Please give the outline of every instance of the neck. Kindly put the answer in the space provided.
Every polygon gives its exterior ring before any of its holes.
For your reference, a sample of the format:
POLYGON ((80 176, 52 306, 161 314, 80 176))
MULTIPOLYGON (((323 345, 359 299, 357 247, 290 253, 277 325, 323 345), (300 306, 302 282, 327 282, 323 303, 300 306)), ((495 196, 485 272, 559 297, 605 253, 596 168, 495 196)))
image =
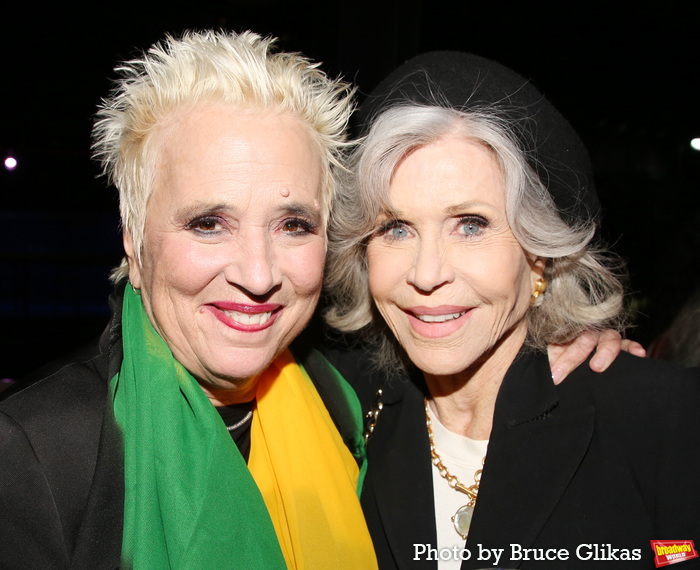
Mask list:
POLYGON ((506 373, 524 342, 526 330, 520 330, 516 328, 498 342, 489 352, 467 369, 456 374, 446 375, 423 374, 430 394, 429 403, 431 410, 449 431, 477 440, 488 440, 491 432, 497 395, 506 373))
POLYGON ((258 381, 257 377, 241 381, 222 383, 227 385, 218 385, 207 384, 200 381, 199 384, 211 402, 215 407, 219 407, 250 402, 255 398, 258 381))

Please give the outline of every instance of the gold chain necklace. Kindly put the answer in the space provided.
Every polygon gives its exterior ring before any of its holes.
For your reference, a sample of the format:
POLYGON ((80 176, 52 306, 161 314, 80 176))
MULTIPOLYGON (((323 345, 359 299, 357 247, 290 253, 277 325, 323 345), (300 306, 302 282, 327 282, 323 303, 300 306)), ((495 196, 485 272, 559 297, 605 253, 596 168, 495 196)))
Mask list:
MULTIPOLYGON (((428 408, 428 401, 426 397, 424 400, 426 420, 426 424, 429 437, 430 447, 432 462, 438 469, 440 476, 447 480, 450 487, 465 494, 469 497, 468 503, 457 510, 454 516, 451 517, 455 530, 462 538, 466 540, 471 522, 476 501, 478 494, 481 476, 483 469, 479 469, 475 472, 474 477, 475 483, 467 488, 456 476, 452 475, 443 463, 441 458, 435 449, 434 440, 428 408)), ((485 456, 482 461, 482 467, 485 461, 485 456)))

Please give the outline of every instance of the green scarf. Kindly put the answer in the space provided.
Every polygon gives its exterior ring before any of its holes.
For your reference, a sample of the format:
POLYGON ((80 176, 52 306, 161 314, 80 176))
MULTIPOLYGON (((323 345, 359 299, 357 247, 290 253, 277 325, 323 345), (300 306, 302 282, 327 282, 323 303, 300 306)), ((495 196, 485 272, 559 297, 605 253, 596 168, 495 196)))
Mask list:
POLYGON ((139 295, 127 285, 124 297, 122 319, 124 357, 120 372, 113 378, 110 385, 117 421, 123 431, 125 450, 125 494, 122 566, 126 568, 217 568, 286 568, 273 525, 260 492, 235 444, 223 424, 222 420, 199 385, 184 367, 175 360, 166 344, 150 324, 139 295))

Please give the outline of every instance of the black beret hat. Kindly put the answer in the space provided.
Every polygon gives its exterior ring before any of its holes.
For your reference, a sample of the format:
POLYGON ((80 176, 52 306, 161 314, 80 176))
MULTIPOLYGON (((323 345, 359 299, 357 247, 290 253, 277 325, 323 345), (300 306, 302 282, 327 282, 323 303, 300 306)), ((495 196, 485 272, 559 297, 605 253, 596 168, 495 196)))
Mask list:
POLYGON ((409 102, 430 105, 438 105, 464 111, 490 110, 506 121, 527 159, 551 194, 564 220, 571 222, 590 219, 598 214, 600 208, 594 184, 591 163, 582 141, 569 123, 549 101, 526 79, 499 63, 468 53, 449 51, 437 51, 422 54, 410 59, 391 73, 372 91, 358 112, 362 130, 365 135, 373 119, 390 107, 409 102))

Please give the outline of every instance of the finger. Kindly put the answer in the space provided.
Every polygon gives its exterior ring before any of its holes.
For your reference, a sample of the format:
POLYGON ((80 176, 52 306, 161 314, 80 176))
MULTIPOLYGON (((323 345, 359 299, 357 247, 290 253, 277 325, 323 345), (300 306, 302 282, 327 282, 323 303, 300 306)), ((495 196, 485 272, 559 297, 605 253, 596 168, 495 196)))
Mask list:
POLYGON ((595 356, 591 360, 590 365, 591 369, 597 372, 602 372, 607 369, 612 362, 616 359, 620 352, 622 339, 621 334, 614 330, 609 329, 602 332, 599 338, 595 356))
POLYGON ((584 362, 595 348, 599 337, 599 333, 588 332, 584 332, 567 345, 549 345, 550 366, 552 371, 552 377, 555 384, 559 384, 571 371, 584 362))
POLYGON ((621 345, 621 350, 640 357, 646 357, 647 353, 646 349, 639 343, 635 341, 628 339, 623 339, 621 345))

